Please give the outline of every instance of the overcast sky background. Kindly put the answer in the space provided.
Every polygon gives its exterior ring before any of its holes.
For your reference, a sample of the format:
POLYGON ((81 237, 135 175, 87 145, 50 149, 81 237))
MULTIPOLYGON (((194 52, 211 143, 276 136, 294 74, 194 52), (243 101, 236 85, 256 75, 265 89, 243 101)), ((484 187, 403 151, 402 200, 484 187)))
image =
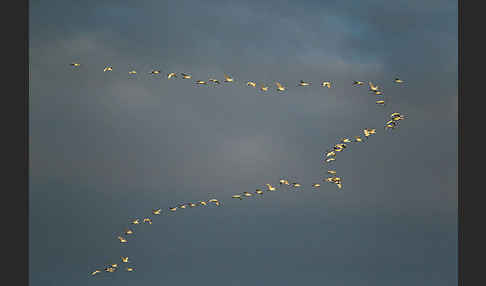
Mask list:
POLYGON ((30 1, 30 255, 29 268, 31 285, 175 285, 358 285, 457 285, 457 1, 238 1, 58 1, 30 1), (364 128, 377 128, 378 132, 363 144, 354 143, 338 155, 333 165, 343 180, 343 190, 322 181, 328 168, 320 161, 323 152, 344 137, 359 136, 364 128), (261 197, 241 201, 231 199, 231 195, 273 184, 283 177, 302 183, 302 191, 266 193, 261 197), (165 213, 149 225, 138 226, 128 245, 122 246, 116 239, 131 218, 150 216, 152 208, 162 208, 165 213), (167 215, 167 208, 181 202, 204 200, 211 198, 222 200, 222 207, 193 208, 167 215), (91 278, 90 271, 118 262, 121 255, 129 257, 136 272, 103 273, 91 278), (372 81, 383 87, 387 106, 377 106, 366 87, 351 87, 353 80, 372 81), (235 77, 236 82, 216 87, 194 86, 194 79, 222 78, 225 72, 235 77), (393 133, 385 133, 382 126, 392 112, 400 112, 408 116, 393 133), (243 84, 247 79, 272 85, 267 97, 243 84), (192 73, 193 80, 166 80, 167 71, 192 73), (283 95, 278 95, 272 82, 278 80, 289 88, 283 95), (317 85, 324 80, 331 80, 335 87, 326 90, 317 85), (301 78, 314 84, 306 89, 295 87, 301 78), (163 76, 149 76, 150 69, 162 69, 163 76), (406 81, 400 87, 392 82, 396 75, 406 81), (83 66, 74 71, 68 64, 79 61, 83 66), (135 79, 128 76, 130 67, 139 71, 135 79), (323 183, 318 192, 309 187, 315 182, 323 183), (103 73, 104 65, 113 65, 112 73, 103 73))

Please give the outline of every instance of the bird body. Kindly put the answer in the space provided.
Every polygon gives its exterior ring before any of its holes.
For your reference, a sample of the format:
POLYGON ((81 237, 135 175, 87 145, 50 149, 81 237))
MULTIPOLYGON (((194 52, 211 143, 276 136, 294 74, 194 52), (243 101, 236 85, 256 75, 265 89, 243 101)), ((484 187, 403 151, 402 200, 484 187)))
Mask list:
POLYGON ((322 82, 321 86, 324 87, 331 88, 331 82, 327 81, 323 81, 325 82, 322 82))
POLYGON ((234 198, 242 200, 242 196, 240 195, 233 195, 232 198, 234 198))
POLYGON ((224 82, 232 82, 235 80, 233 78, 225 74, 224 75, 225 79, 224 82))
POLYGON ((260 90, 264 92, 268 91, 268 87, 263 85, 263 83, 260 88, 260 90))
POLYGON ((151 73, 152 75, 156 75, 161 73, 161 71, 159 70, 152 70, 151 73))
POLYGON ((126 229, 124 233, 127 235, 133 234, 134 232, 130 229, 126 229))
POLYGON ((298 85, 299 86, 309 86, 312 84, 310 82, 306 82, 302 80, 301 80, 298 85))
POLYGON ((111 71, 114 69, 110 66, 106 66, 103 71, 105 72, 110 71, 111 71))
POLYGON ((121 261, 124 263, 128 263, 128 257, 121 257, 121 261))
POLYGON ((248 81, 247 84, 247 86, 256 87, 256 83, 251 81, 248 81))
POLYGON ((403 83, 404 81, 398 78, 395 78, 394 82, 397 83, 403 83))
POLYGON ((216 84, 220 84, 220 81, 216 79, 210 79, 207 81, 212 82, 216 84))
POLYGON ((369 87, 371 91, 378 91, 379 87, 372 84, 374 83, 370 82, 369 83, 369 87))
POLYGON ((192 78, 192 76, 188 74, 182 73, 181 74, 182 78, 184 79, 188 79, 192 78))
POLYGON ((364 85, 364 82, 360 81, 355 81, 354 80, 353 85, 364 85))
POLYGON ((266 184, 268 191, 275 191, 276 189, 276 188, 269 184, 266 184))
POLYGON ((80 63, 76 63, 74 62, 70 64, 71 66, 75 67, 79 67, 80 65, 80 63))
POLYGON ((131 223, 137 225, 135 224, 140 224, 140 220, 138 219, 134 219, 134 221, 133 219, 131 223))
POLYGON ((101 270, 96 270, 92 272, 91 275, 93 276, 99 273, 101 273, 101 270))
POLYGON ((313 188, 317 188, 321 186, 319 183, 316 183, 312 185, 313 188))
POLYGON ((155 209, 151 212, 155 215, 160 215, 161 213, 161 209, 155 209))
POLYGON ((196 81, 196 84, 207 84, 207 82, 205 81, 200 80, 196 81))
POLYGON ((278 91, 285 91, 286 89, 286 88, 282 86, 279 82, 276 82, 277 90, 278 91))
POLYGON ((167 78, 170 79, 174 77, 177 77, 176 73, 172 72, 170 73, 168 73, 167 78))

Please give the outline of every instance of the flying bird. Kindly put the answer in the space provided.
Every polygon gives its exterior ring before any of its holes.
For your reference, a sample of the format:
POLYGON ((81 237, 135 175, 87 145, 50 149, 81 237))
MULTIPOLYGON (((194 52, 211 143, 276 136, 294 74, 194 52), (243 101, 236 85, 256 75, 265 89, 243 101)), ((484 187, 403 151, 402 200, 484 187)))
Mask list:
POLYGON ((260 90, 264 92, 268 91, 268 87, 263 85, 263 83, 260 88, 260 90))
POLYGON ((383 100, 378 100, 377 99, 376 104, 380 105, 384 105, 385 103, 385 101, 383 100))
POLYGON ((134 232, 130 229, 126 229, 124 233, 127 235, 133 234, 134 232))
POLYGON ((114 70, 113 69, 112 66, 106 66, 103 71, 105 72, 110 71, 114 70))
POLYGON ((134 271, 134 268, 130 267, 128 267, 127 266, 126 271, 130 272, 134 271))
POLYGON ((152 70, 150 74, 155 75, 159 74, 162 72, 159 70, 152 70))
POLYGON ((80 67, 80 63, 76 63, 74 62, 70 64, 71 66, 76 67, 80 67))
POLYGON ((251 81, 248 81, 247 84, 247 86, 256 87, 256 83, 251 81))
POLYGON ((119 239, 120 243, 127 243, 128 241, 124 238, 120 236, 118 236, 118 241, 119 239))
POLYGON ((293 183, 293 187, 298 188, 296 187, 301 187, 301 184, 299 183, 293 183))
POLYGON ((191 202, 190 204, 189 202, 189 207, 196 207, 197 205, 196 204, 191 202))
POLYGON ((108 267, 104 269, 106 270, 104 271, 112 273, 116 271, 116 268, 112 267, 108 267))
POLYGON ((172 72, 170 73, 168 73, 167 78, 170 79, 174 77, 177 77, 176 73, 172 72))
POLYGON ((264 192, 262 190, 258 189, 256 189, 255 193, 258 194, 262 195, 264 192))
POLYGON ((362 142, 362 138, 358 137, 360 136, 355 136, 355 142, 362 142))
POLYGON ((343 143, 351 143, 351 140, 347 138, 344 138, 340 141, 343 143))
POLYGON ((143 221, 145 223, 152 224, 152 220, 149 218, 144 218, 143 221))
POLYGON ((280 179, 279 183, 282 184, 289 185, 291 184, 287 181, 289 180, 284 179, 280 179))
POLYGON ((134 221, 133 219, 131 223, 135 225, 140 224, 140 220, 138 219, 134 219, 134 221))
POLYGON ((276 82, 277 90, 278 91, 285 91, 286 89, 286 88, 282 86, 279 82, 276 82))
POLYGON ((369 85, 370 91, 378 91, 379 87, 372 84, 374 83, 370 82, 369 81, 369 85))
POLYGON ((327 163, 337 160, 334 158, 329 158, 324 161, 327 163))
POLYGON ((93 276, 99 273, 101 273, 101 270, 96 270, 92 272, 91 275, 93 276))
POLYGON ((173 207, 169 208, 169 211, 173 212, 177 210, 177 207, 173 207))
POLYGON ((254 194, 245 191, 244 193, 243 191, 244 196, 249 197, 250 197, 254 194))
POLYGON ((322 82, 321 86, 324 87, 331 88, 331 82, 329 81, 325 81, 323 82, 322 82))
POLYGON ((130 75, 135 75, 137 72, 134 70, 132 70, 127 73, 130 75))
POLYGON ((199 201, 198 203, 203 206, 206 206, 208 204, 204 201, 199 201))
POLYGON ((183 73, 181 73, 182 78, 185 79, 190 79, 193 77, 191 75, 183 73))
POLYGON ((196 81, 196 84, 207 84, 207 82, 205 81, 200 80, 196 81))
POLYGON ((354 80, 353 85, 364 85, 364 82, 360 81, 355 81, 354 80))
POLYGON ((128 262, 128 257, 121 257, 121 261, 124 263, 128 263, 129 261, 128 262))
POLYGON ((313 188, 317 188, 321 186, 319 183, 316 183, 312 185, 313 188))
POLYGON ((306 82, 302 80, 300 80, 299 84, 296 86, 308 86, 312 84, 310 82, 306 82))
POLYGON ((266 184, 268 191, 276 191, 276 188, 269 184, 266 184))
POLYGON ((216 84, 220 84, 220 81, 216 79, 210 79, 207 81, 212 82, 216 84))
POLYGON ((225 79, 224 82, 232 82, 235 80, 233 78, 225 74, 224 75, 225 79))
POLYGON ((236 198, 242 200, 242 196, 240 195, 233 195, 232 198, 236 198))
POLYGON ((161 209, 155 209, 151 212, 155 215, 160 215, 161 213, 161 209))
POLYGON ((404 81, 398 78, 395 78, 394 82, 397 83, 403 83, 404 81))
POLYGON ((335 175, 337 172, 334 170, 328 170, 327 172, 330 174, 335 175))

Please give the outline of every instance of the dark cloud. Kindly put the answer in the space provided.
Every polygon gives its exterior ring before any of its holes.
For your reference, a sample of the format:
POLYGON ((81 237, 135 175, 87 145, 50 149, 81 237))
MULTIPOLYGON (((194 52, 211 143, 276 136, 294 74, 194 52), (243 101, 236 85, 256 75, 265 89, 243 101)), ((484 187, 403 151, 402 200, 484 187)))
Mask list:
POLYGON ((52 1, 48 2, 30 1, 30 15, 30 268, 32 285, 66 284, 81 285, 110 285, 130 283, 228 284, 232 285, 265 284, 292 285, 325 281, 334 285, 369 284, 378 285, 423 283, 433 285, 452 285, 456 283, 457 129, 457 11, 455 2, 431 1, 366 2, 320 1, 226 1, 146 1, 142 3, 111 1, 52 1), (255 189, 286 176, 307 186, 324 178, 326 169, 319 156, 340 138, 358 135, 364 127, 377 128, 378 134, 362 145, 354 145, 340 155, 334 165, 345 182, 342 191, 326 183, 318 193, 306 188, 303 192, 267 194, 263 199, 240 201, 227 200, 232 194, 255 189), (155 221, 153 226, 143 227, 130 245, 121 251, 115 237, 129 218, 146 216, 153 207, 166 208, 182 201, 202 200, 211 197, 224 201, 222 208, 197 209, 155 221), (137 271, 90 279, 89 272, 125 254, 133 258, 137 271), (163 76, 169 71, 192 73, 194 79, 221 78, 225 72, 235 77, 237 82, 217 87, 195 87, 190 80, 169 81, 163 76), (366 90, 349 86, 353 80, 373 81, 383 87, 388 105, 380 110, 366 90), (392 134, 386 134, 382 127, 388 115, 396 110, 409 116, 392 134), (271 85, 271 96, 261 96, 243 83, 251 79, 271 85), (277 95, 273 83, 277 79, 289 88, 287 95, 277 95), (332 80, 336 87, 328 90, 316 86, 323 80, 332 80), (294 86, 303 78, 314 84, 307 89, 294 86), (155 78, 148 74, 152 68, 162 69, 163 75, 155 78), (72 61, 82 62, 80 70, 72 71, 68 65, 72 61), (407 81, 402 87, 392 84, 395 75, 407 81), (135 79, 127 78, 130 66, 140 72, 135 79), (102 73, 104 65, 114 65, 113 73, 102 73))

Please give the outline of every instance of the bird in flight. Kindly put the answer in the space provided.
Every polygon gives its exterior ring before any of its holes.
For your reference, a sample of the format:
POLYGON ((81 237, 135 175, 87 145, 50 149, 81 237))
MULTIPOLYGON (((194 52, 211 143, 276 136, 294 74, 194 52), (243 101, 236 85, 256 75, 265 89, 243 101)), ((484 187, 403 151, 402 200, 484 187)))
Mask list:
POLYGON ((172 72, 170 73, 168 73, 167 78, 170 79, 174 77, 177 77, 176 73, 172 72))
POLYGON ((120 243, 127 243, 128 241, 124 238, 120 236, 118 236, 118 241, 119 239, 120 243))
POLYGON ((93 276, 99 273, 101 273, 101 270, 96 270, 92 272, 91 275, 93 276))
POLYGON ((376 86, 372 84, 374 83, 370 82, 369 83, 369 87, 371 91, 378 91, 379 88, 376 84, 376 86))
POLYGON ((205 81, 200 80, 196 81, 196 84, 207 84, 207 82, 205 81))
POLYGON ((134 219, 134 221, 133 219, 131 223, 137 225, 135 224, 140 224, 140 220, 138 219, 134 219))
POLYGON ((264 192, 262 190, 258 189, 256 189, 255 193, 258 194, 262 195, 264 192))
POLYGON ((134 271, 134 268, 130 267, 128 267, 127 266, 126 271, 130 272, 134 271))
POLYGON ((210 79, 207 81, 212 82, 216 84, 220 84, 220 81, 216 79, 210 79))
POLYGON ((169 211, 173 212, 177 210, 177 207, 173 207, 169 208, 169 211))
POLYGON ((80 63, 76 63, 74 62, 70 64, 71 66, 76 67, 80 67, 80 63))
POLYGON ((324 87, 331 88, 331 82, 329 81, 325 81, 323 82, 322 82, 321 86, 324 87))
POLYGON ((128 257, 121 257, 121 261, 124 263, 128 263, 128 257))
POLYGON ((278 91, 285 91, 286 89, 286 88, 282 86, 279 82, 276 82, 277 90, 278 91))
POLYGON ((235 80, 233 78, 225 74, 224 75, 225 79, 224 82, 232 82, 235 80))
POLYGON ((317 188, 321 186, 319 183, 316 183, 312 185, 313 188, 317 188))
POLYGON ((247 84, 247 86, 256 87, 256 83, 252 81, 248 81, 247 84))
POLYGON ((330 174, 335 175, 337 172, 334 170, 328 170, 327 172, 330 174))
POLYGON ((378 100, 377 99, 376 104, 380 105, 384 105, 385 103, 385 101, 383 100, 378 100))
POLYGON ((152 224, 152 220, 149 218, 144 218, 143 221, 145 223, 152 224))
POLYGON ((129 235, 135 233, 130 229, 126 229, 125 232, 126 235, 129 235))
POLYGON ((243 192, 244 196, 249 197, 251 197, 253 194, 249 192, 245 192, 247 191, 243 192))
POLYGON ((404 81, 398 78, 395 78, 394 82, 397 83, 403 83, 404 81))
POLYGON ((298 85, 299 86, 309 86, 312 84, 310 82, 306 82, 302 80, 301 79, 298 85))
POLYGON ((364 82, 360 81, 355 81, 354 80, 353 85, 357 86, 361 85, 364 85, 364 82))
POLYGON ((155 209, 151 212, 155 215, 160 215, 161 213, 161 209, 155 209))
POLYGON ((268 91, 268 87, 267 87, 262 84, 260 88, 260 90, 264 92, 268 91))
POLYGON ((112 267, 108 267, 104 269, 106 270, 104 271, 112 273, 116 271, 116 268, 112 267))
POLYGON ((242 196, 238 194, 237 195, 233 195, 232 198, 236 198, 242 200, 242 196))
POLYGON ((110 71, 114 70, 113 69, 112 66, 106 66, 103 71, 105 72, 110 71))
POLYGON ((183 73, 181 73, 182 78, 185 79, 190 79, 193 77, 191 75, 183 73))
POLYGON ((276 188, 269 184, 266 184, 268 191, 276 191, 276 188))
POLYGON ((137 72, 134 70, 132 70, 127 73, 130 75, 135 75, 137 72))

